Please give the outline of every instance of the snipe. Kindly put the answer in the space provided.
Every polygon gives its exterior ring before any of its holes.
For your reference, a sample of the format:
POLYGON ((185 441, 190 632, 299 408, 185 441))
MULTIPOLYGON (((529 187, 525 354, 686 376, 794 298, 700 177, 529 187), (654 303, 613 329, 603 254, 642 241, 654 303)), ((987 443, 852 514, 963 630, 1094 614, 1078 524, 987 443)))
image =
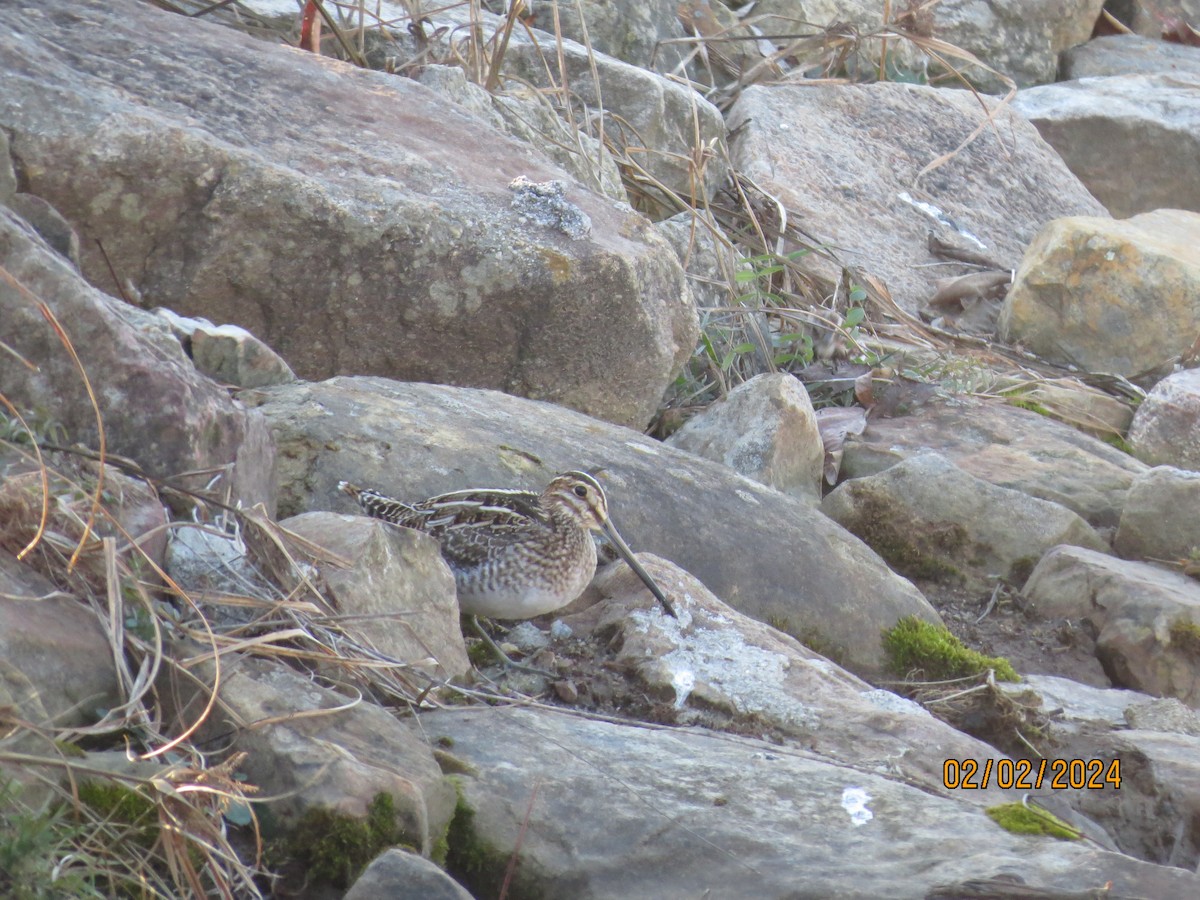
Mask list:
POLYGON ((586 472, 572 471, 556 476, 540 494, 529 491, 485 489, 457 491, 409 504, 342 481, 338 488, 355 499, 369 516, 422 531, 439 540, 442 554, 454 573, 460 607, 464 614, 502 619, 526 619, 557 610, 577 598, 592 579, 598 559, 592 531, 601 531, 671 617, 677 615, 665 595, 636 559, 609 519, 607 498, 599 482, 586 472))

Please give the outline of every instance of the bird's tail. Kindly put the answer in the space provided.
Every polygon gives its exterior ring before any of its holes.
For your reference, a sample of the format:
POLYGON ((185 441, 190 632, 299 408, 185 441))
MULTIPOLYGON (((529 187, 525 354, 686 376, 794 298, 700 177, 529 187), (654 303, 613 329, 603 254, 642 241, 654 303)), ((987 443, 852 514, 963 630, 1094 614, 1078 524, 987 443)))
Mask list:
POLYGON ((419 515, 416 510, 409 505, 370 489, 365 489, 345 481, 339 481, 338 489, 354 499, 368 516, 399 525, 406 524, 419 515))

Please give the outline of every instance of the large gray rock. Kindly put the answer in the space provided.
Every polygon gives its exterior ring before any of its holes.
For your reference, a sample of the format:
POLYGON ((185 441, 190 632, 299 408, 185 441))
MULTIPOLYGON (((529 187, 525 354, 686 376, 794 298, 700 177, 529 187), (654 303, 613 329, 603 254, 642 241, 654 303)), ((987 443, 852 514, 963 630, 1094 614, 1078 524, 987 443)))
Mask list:
POLYGON ((678 41, 684 37, 684 31, 676 14, 678 3, 674 0, 584 0, 561 7, 555 15, 550 4, 533 4, 528 23, 544 32, 554 35, 556 19, 562 35, 580 44, 587 44, 601 53, 641 68, 669 71, 680 63, 691 47, 678 44, 662 44, 663 41, 678 41))
POLYGON ((1134 559, 1185 560, 1200 549, 1200 471, 1190 471, 1167 466, 1157 466, 1134 479, 1128 493, 1114 540, 1114 549, 1123 557, 1134 559))
MULTIPOLYGON (((1026 245, 1048 219, 1069 214, 1106 214, 1030 125, 1017 116, 969 93, 892 82, 868 85, 748 87, 730 111, 729 125, 738 132, 731 145, 732 158, 740 170, 787 205, 791 219, 845 262, 883 279, 901 308, 914 312, 935 294, 935 279, 956 273, 943 264, 930 268, 929 234, 987 257, 1000 267, 1015 268, 1026 245), (944 154, 950 154, 979 127, 977 138, 913 185, 918 172, 944 154), (985 114, 995 112, 994 127, 984 124, 985 114)), ((835 281, 841 271, 810 254, 800 262, 835 281)))
POLYGON ((472 900, 471 895, 431 861, 410 852, 394 848, 383 853, 373 861, 344 896, 343 900, 433 900, 472 900))
MULTIPOLYGON (((940 40, 967 51, 1020 86, 1054 81, 1060 51, 1089 39, 1104 0, 1072 0, 1051 4, 1036 0, 1010 0, 1001 4, 984 0, 943 0, 935 4, 892 4, 892 18, 908 31, 925 32, 940 40), (903 15, 914 8, 920 8, 915 22, 903 15)), ((770 13, 786 16, 795 22, 759 23, 766 33, 792 33, 799 23, 826 26, 836 23, 849 23, 864 31, 881 28, 883 6, 876 0, 760 0, 754 7, 755 17, 770 13)), ((947 54, 946 59, 979 88, 996 94, 1006 90, 998 76, 947 54)), ((892 39, 888 49, 893 61, 907 68, 921 68, 919 51, 905 41, 892 39)), ((864 42, 869 52, 859 62, 868 69, 879 64, 878 41, 864 42)))
POLYGON ((853 478, 876 473, 923 450, 934 450, 966 472, 998 486, 1010 488, 1065 506, 1096 527, 1116 526, 1131 482, 1148 467, 1124 452, 1057 420, 995 400, 961 397, 948 401, 937 401, 901 417, 872 419, 862 435, 847 438, 842 467, 843 476, 853 478))
POLYGON ((1128 376, 1157 371, 1190 350, 1200 330, 1200 213, 1164 208, 1124 220, 1090 217, 1069 217, 1049 222, 1029 247, 1000 313, 998 330, 1003 339, 1021 345, 1048 360, 1093 372, 1109 372, 1128 376))
POLYGON ((1200 188, 1194 175, 1200 152, 1200 73, 1176 72, 1169 74, 1148 74, 1090 78, 1022 90, 1013 101, 1014 109, 1030 120, 1085 186, 1114 215, 1121 218, 1161 208, 1200 210, 1200 188))
POLYGON ((864 539, 898 571, 908 576, 963 584, 975 590, 993 587, 997 578, 1022 583, 1042 555, 1056 544, 1071 544, 1105 552, 1109 546, 1079 515, 1062 506, 1010 488, 999 487, 964 471, 934 452, 910 457, 876 475, 844 481, 821 504, 822 512, 864 539))
POLYGON ((95 613, 77 598, 60 595, 51 582, 5 551, 0 551, 0 705, 8 706, 19 718, 38 726, 68 727, 95 723, 101 711, 121 703, 121 691, 108 638, 95 613))
POLYGON ((575 177, 578 182, 620 202, 629 202, 618 168, 612 155, 597 138, 570 127, 535 90, 513 84, 503 93, 491 93, 478 84, 468 80, 462 68, 446 65, 429 65, 421 70, 417 80, 461 106, 499 131, 527 143, 575 177))
MULTIPOLYGON (((98 449, 97 415, 75 362, 37 305, 39 299, 53 312, 69 338, 96 395, 109 452, 133 459, 151 474, 162 477, 200 470, 229 469, 229 478, 221 485, 246 504, 272 503, 268 484, 273 451, 261 416, 248 411, 211 380, 198 373, 161 320, 110 297, 92 287, 9 211, 0 207, 0 265, 12 279, 0 279, 0 318, 3 322, 5 345, 38 368, 33 371, 11 352, 0 353, 0 382, 8 399, 27 414, 33 414, 35 426, 62 425, 70 439, 98 449)), ((7 88, 0 96, 0 109, 12 94, 7 88)))
POLYGON ((396 498, 414 500, 468 487, 509 487, 540 491, 556 472, 573 469, 601 470, 614 521, 633 549, 664 556, 698 577, 721 599, 754 618, 788 621, 790 633, 803 639, 816 636, 845 654, 838 660, 857 673, 879 673, 882 661, 879 632, 909 613, 936 622, 936 613, 910 583, 894 574, 860 541, 801 502, 738 475, 720 465, 662 445, 635 432, 541 403, 481 390, 393 382, 377 378, 337 378, 318 384, 286 385, 240 395, 267 416, 280 447, 277 476, 284 515, 317 507, 350 511, 351 502, 336 490, 341 479, 376 488, 396 498))
MULTIPOLYGON (((437 711, 421 720, 431 735, 453 740, 453 752, 472 768, 459 782, 471 818, 462 820, 467 841, 462 860, 474 869, 458 869, 453 845, 449 865, 480 896, 495 896, 512 854, 518 854, 513 894, 597 899, 638 897, 650 900, 695 896, 777 898, 922 898, 936 886, 1005 874, 1051 897, 1110 882, 1115 896, 1184 897, 1200 893, 1200 877, 1180 869, 1156 866, 1085 844, 1010 833, 993 824, 979 805, 983 792, 964 791, 949 795, 910 786, 883 773, 830 760, 804 750, 731 735, 681 729, 660 730, 584 719, 547 710, 474 709, 437 711)), ((959 892, 940 896, 967 897, 981 894, 959 892)))
POLYGON ((1172 33, 1177 25, 1190 23, 1193 28, 1200 19, 1200 0, 1113 0, 1107 4, 1116 18, 1142 36, 1158 39, 1172 33))
POLYGON ((460 628, 454 578, 434 539, 412 529, 394 527, 372 518, 311 511, 282 521, 281 527, 334 554, 339 560, 314 559, 315 568, 328 587, 338 615, 346 618, 342 627, 354 635, 364 637, 369 645, 395 660, 420 667, 431 658, 439 679, 463 674, 470 668, 460 628))
MULTIPOLYGON (((1133 453, 1140 459, 1153 465, 1169 465, 1200 472, 1200 369, 1188 369, 1169 375, 1157 383, 1135 413, 1128 437, 1133 453)), ((1200 292, 1192 296, 1196 307, 1194 325, 1183 324, 1186 339, 1200 332, 1200 292)), ((1200 276, 1200 250, 1196 250, 1196 272, 1200 276)), ((1200 290, 1199 280, 1192 290, 1200 290)), ((1200 239, 1200 226, 1195 232, 1200 239)))
MULTIPOLYGON (((267 801, 269 831, 277 834, 293 827, 314 810, 330 811, 354 818, 365 818, 372 802, 379 793, 390 794, 404 842, 428 856, 449 823, 455 804, 455 789, 444 779, 422 730, 375 703, 359 702, 322 686, 288 666, 270 659, 223 655, 219 687, 220 716, 211 716, 200 731, 201 739, 220 741, 222 747, 248 754, 240 769, 267 801)), ((190 726, 208 701, 208 689, 183 678, 172 685, 176 727, 190 726)), ((212 667, 193 666, 190 673, 211 688, 216 678, 212 667)))
POLYGON ((722 463, 741 474, 795 497, 820 501, 824 451, 811 401, 802 383, 788 373, 764 373, 745 382, 692 418, 667 439, 666 444, 722 463))
POLYGON ((96 241, 100 240, 117 273, 143 295, 180 312, 243 326, 270 344, 305 378, 351 371, 491 387, 556 401, 622 423, 644 425, 695 342, 696 316, 675 256, 644 218, 572 183, 564 171, 412 81, 324 60, 130 0, 57 0, 32 10, 0 6, 0 52, 8 69, 0 116, 21 166, 23 187, 49 200, 79 229, 85 246, 84 271, 95 284, 112 285, 96 241), (521 176, 537 184, 562 181, 564 193, 540 198, 510 185, 521 176))
POLYGON ((1167 72, 1200 75, 1200 48, 1134 34, 1118 34, 1099 37, 1069 49, 1062 54, 1059 73, 1064 81, 1084 78, 1136 74, 1151 74, 1167 72))
POLYGON ((601 601, 561 620, 577 634, 589 635, 611 651, 611 668, 629 674, 628 699, 617 698, 613 706, 635 708, 639 696, 655 697, 672 712, 663 714, 667 722, 705 726, 737 734, 765 734, 800 745, 828 759, 873 771, 902 770, 905 780, 934 791, 942 788, 946 758, 983 760, 1000 756, 994 748, 962 733, 929 714, 923 707, 890 691, 873 688, 773 626, 756 621, 725 605, 692 576, 652 557, 645 558, 650 573, 678 600, 679 619, 668 618, 647 604, 646 592, 632 571, 616 566, 601 571, 584 600, 600 596, 601 601))
POLYGON ((1195 706, 1200 700, 1200 582, 1181 574, 1145 563, 1123 560, 1082 548, 1063 546, 1053 549, 1038 563, 1022 591, 1032 611, 1043 617, 1077 619, 1096 634, 1096 654, 1114 684, 1162 696, 1175 696, 1195 706))
MULTIPOLYGON (((723 187, 728 172, 723 149, 726 132, 721 111, 686 84, 593 50, 576 41, 536 29, 516 28, 509 34, 500 71, 500 84, 531 85, 550 96, 560 95, 564 85, 569 87, 571 109, 566 113, 575 127, 624 149, 633 166, 645 169, 649 179, 638 173, 629 178, 647 193, 633 198, 636 206, 653 211, 656 218, 678 212, 678 203, 665 200, 653 182, 660 182, 667 190, 701 205, 723 187)), ((426 29, 434 34, 431 44, 447 55, 466 53, 465 30, 479 26, 486 35, 504 32, 505 19, 483 10, 469 10, 463 5, 445 4, 425 12, 426 29)), ((401 46, 414 55, 427 52, 428 46, 399 31, 393 34, 401 46)))

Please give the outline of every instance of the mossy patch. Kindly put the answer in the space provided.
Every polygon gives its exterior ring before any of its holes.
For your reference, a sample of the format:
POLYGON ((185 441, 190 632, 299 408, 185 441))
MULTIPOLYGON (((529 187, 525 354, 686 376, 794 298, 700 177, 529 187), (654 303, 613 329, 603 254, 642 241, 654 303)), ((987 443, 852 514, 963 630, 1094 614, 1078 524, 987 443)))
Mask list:
POLYGON ((1019 586, 1024 584, 1029 578, 1037 564, 1039 558, 1026 556, 1014 560, 1010 566, 1007 580, 1011 584, 1019 586))
MULTIPOLYGON (((458 795, 455 811, 446 834, 447 849, 445 869, 475 896, 495 896, 504 879, 504 875, 513 854, 492 845, 478 834, 475 811, 466 800, 461 781, 451 776, 458 795)), ((523 860, 518 854, 518 864, 515 870, 516 876, 509 886, 508 900, 529 900, 543 895, 530 881, 527 871, 523 872, 523 860)))
POLYGON ((1194 659, 1200 659, 1200 626, 1185 617, 1173 622, 1169 629, 1169 634, 1171 645, 1178 648, 1182 652, 1194 659))
POLYGON ((124 828, 123 838, 148 849, 154 846, 159 834, 159 820, 156 805, 142 793, 117 782, 96 779, 82 782, 78 786, 79 801, 88 807, 101 818, 124 828))
POLYGON ((913 616, 905 616, 893 627, 883 632, 882 643, 891 670, 904 678, 917 671, 923 680, 936 681, 969 677, 993 669, 997 680, 1015 682, 1020 680, 1011 664, 1002 657, 989 657, 968 648, 944 627, 921 620, 913 616))
POLYGON ((1123 436, 1116 434, 1105 434, 1100 437, 1104 442, 1130 456, 1134 456, 1133 448, 1123 436))
POLYGON ((309 809, 284 841, 284 851, 290 859, 305 867, 309 881, 323 882, 339 888, 345 888, 352 884, 371 861, 387 848, 405 845, 404 836, 399 826, 393 796, 382 791, 372 799, 365 817, 354 817, 322 806, 309 809))
POLYGON ((1061 840, 1078 840, 1081 836, 1078 831, 1062 820, 1047 811, 1028 807, 1020 803, 1009 803, 986 808, 986 814, 1005 830, 1017 834, 1046 835, 1061 840))
POLYGON ((897 524, 894 502, 860 486, 854 493, 854 516, 844 525, 873 549, 896 571, 909 578, 940 582, 960 582, 964 580, 963 572, 949 560, 965 551, 970 539, 966 529, 959 523, 922 523, 919 528, 903 527, 897 524))

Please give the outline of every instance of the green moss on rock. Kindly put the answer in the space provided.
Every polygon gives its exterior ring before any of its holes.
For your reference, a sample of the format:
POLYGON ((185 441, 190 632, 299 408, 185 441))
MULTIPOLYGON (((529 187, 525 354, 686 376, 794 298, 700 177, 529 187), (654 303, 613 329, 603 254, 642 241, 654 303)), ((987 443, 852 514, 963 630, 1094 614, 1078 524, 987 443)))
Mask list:
POLYGON ((1185 617, 1173 622, 1168 630, 1171 644, 1192 658, 1200 660, 1200 626, 1185 617))
POLYGON ((405 845, 396 814, 394 800, 390 794, 380 792, 371 800, 366 817, 355 817, 324 807, 315 807, 307 811, 285 841, 285 851, 289 857, 305 867, 309 880, 324 882, 343 889, 353 883, 369 863, 385 849, 405 845))
POLYGON ((1081 836, 1078 831, 1062 820, 1047 811, 1028 807, 1020 803, 1009 803, 986 808, 986 814, 1005 830, 1018 834, 1045 835, 1061 840, 1078 840, 1081 836))
POLYGON ((938 681, 972 676, 993 669, 998 680, 1013 682, 1020 681, 1017 673, 1005 658, 989 657, 968 648, 943 626, 930 623, 911 616, 905 616, 894 627, 883 632, 882 644, 891 670, 902 677, 916 670, 921 670, 924 680, 938 681))

